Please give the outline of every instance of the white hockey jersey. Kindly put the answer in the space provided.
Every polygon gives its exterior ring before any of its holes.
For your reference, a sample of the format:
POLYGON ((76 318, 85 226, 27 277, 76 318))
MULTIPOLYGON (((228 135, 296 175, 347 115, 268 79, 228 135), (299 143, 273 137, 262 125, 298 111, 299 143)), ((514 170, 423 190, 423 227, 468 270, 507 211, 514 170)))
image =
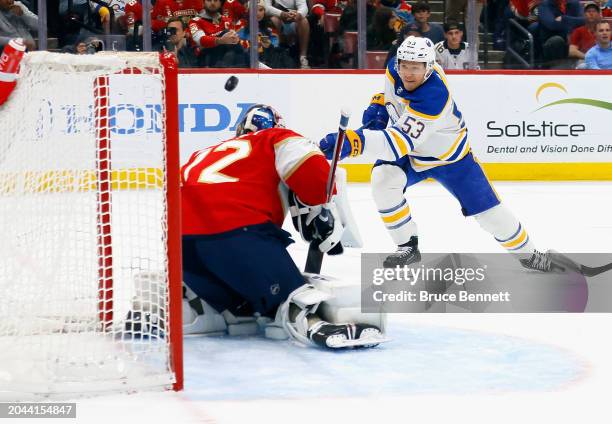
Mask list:
POLYGON ((447 41, 441 41, 435 45, 436 60, 441 65, 443 69, 457 69, 459 70, 468 69, 469 63, 468 44, 461 41, 459 49, 449 49, 447 41))
POLYGON ((458 161, 468 154, 470 150, 465 122, 450 93, 444 72, 440 66, 436 64, 433 72, 426 82, 410 93, 404 88, 395 66, 395 59, 391 59, 386 71, 385 106, 390 115, 389 126, 383 130, 364 130, 364 155, 372 158, 393 161, 408 155, 412 166, 417 172, 458 161))

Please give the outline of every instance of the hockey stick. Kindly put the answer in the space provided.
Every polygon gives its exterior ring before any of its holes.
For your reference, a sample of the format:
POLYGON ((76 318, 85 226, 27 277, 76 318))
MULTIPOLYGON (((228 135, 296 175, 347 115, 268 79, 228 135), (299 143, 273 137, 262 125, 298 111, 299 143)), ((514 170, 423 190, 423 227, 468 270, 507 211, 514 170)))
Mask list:
POLYGON ((608 264, 597 267, 589 267, 584 265, 580 265, 580 273, 585 276, 590 277, 592 277, 600 274, 607 271, 612 270, 612 263, 608 263, 608 264))
MULTIPOLYGON (((330 165, 330 170, 328 175, 328 179, 326 187, 326 203, 330 202, 333 195, 333 189, 335 181, 335 173, 339 161, 345 134, 350 116, 350 113, 343 109, 341 112, 339 127, 334 149, 334 153, 330 165)), ((319 274, 321 269, 324 253, 320 251, 319 247, 320 241, 314 241, 310 243, 304 271, 307 273, 319 274)))
POLYGON ((554 261, 562 265, 567 266, 577 272, 587 277, 591 277, 596 276, 602 273, 612 270, 612 262, 601 266, 596 267, 592 267, 588 266, 578 263, 572 259, 565 255, 550 249, 549 253, 554 261))

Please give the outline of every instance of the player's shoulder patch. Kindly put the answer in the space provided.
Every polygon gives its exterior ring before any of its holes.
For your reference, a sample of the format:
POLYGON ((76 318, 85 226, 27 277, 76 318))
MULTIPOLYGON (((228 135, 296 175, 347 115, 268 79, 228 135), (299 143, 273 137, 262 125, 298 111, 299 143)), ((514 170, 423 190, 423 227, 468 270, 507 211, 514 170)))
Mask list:
POLYGON ((435 50, 439 53, 443 53, 445 49, 444 48, 444 41, 441 41, 434 45, 435 50))

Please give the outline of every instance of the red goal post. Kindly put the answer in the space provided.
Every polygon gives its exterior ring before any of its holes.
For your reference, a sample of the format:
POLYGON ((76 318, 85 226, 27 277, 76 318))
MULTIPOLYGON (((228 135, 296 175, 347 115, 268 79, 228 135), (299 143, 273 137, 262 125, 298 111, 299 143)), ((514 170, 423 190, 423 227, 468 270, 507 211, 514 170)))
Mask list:
POLYGON ((147 53, 114 53, 82 56, 37 52, 25 56, 17 88, 8 102, 0 110, 0 237, 3 241, 0 251, 0 364, 0 399, 27 399, 31 397, 144 389, 156 387, 178 390, 183 388, 181 302, 181 266, 177 65, 172 56, 147 53))

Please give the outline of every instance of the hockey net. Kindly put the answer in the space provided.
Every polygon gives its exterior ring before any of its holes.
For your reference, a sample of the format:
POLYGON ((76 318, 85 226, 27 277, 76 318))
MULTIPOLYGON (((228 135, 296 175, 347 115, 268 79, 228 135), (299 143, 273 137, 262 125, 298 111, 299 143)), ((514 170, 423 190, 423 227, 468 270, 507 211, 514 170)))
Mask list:
POLYGON ((60 394, 69 395, 158 387, 181 389, 182 381, 180 309, 180 238, 178 224, 178 171, 176 69, 157 54, 120 54, 74 55, 37 52, 25 55, 17 88, 7 103, 0 108, 0 398, 19 399, 60 394))

